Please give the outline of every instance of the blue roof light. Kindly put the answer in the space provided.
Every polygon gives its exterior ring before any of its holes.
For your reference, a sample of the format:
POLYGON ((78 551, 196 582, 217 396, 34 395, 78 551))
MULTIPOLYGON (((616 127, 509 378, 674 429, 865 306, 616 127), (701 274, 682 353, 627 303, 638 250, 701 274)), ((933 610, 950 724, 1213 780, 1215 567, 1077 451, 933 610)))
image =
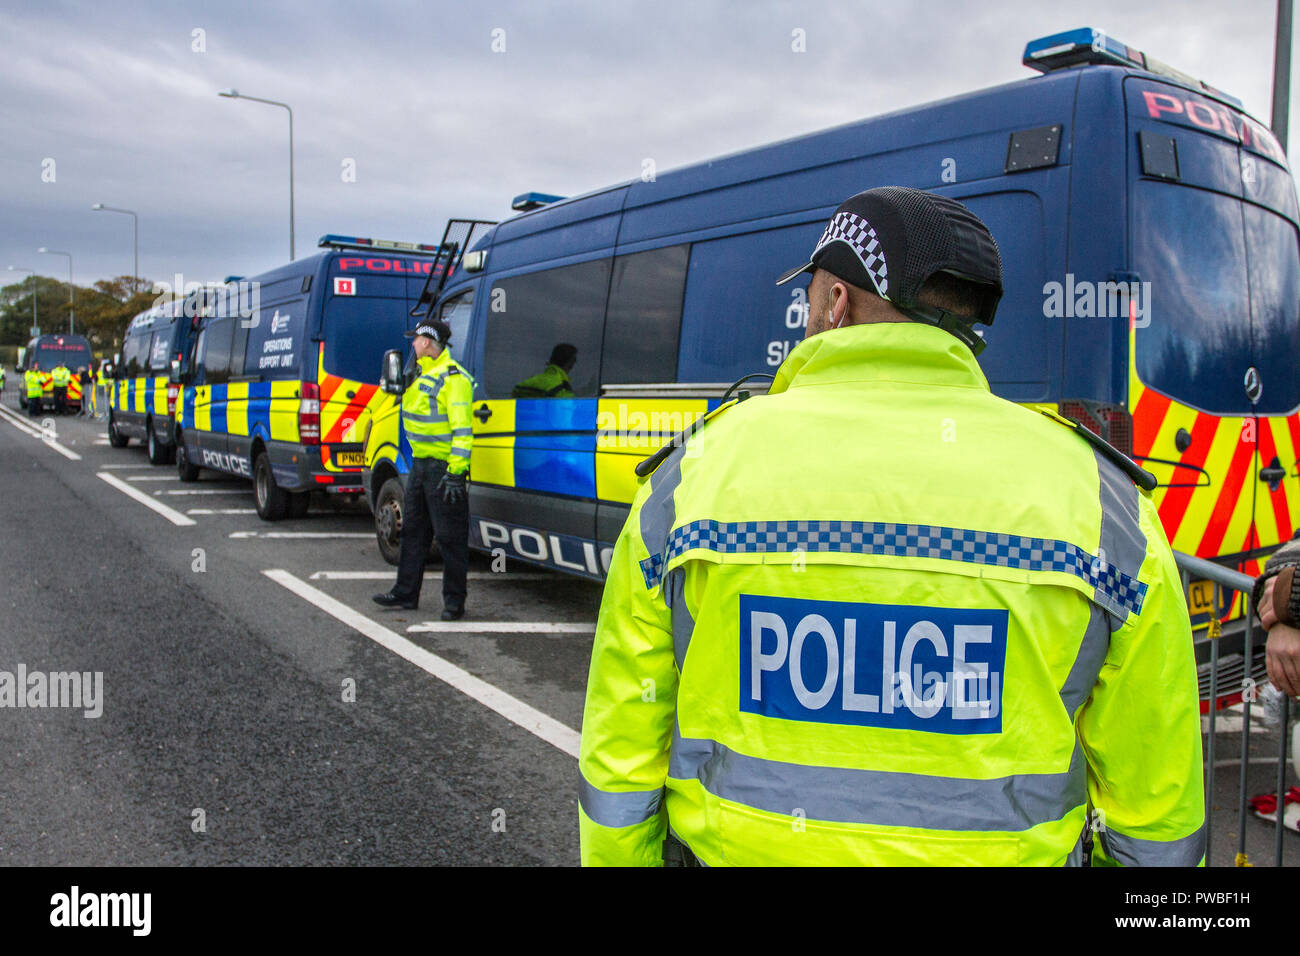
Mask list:
POLYGON ((1024 65, 1043 73, 1078 65, 1112 65, 1138 69, 1172 79, 1194 89, 1201 90, 1242 110, 1242 101, 1148 56, 1143 52, 1127 45, 1100 30, 1084 27, 1032 40, 1026 46, 1022 60, 1024 65))
POLYGON ((525 212, 530 211, 555 202, 561 201, 568 197, 537 192, 528 192, 517 196, 512 200, 511 207, 514 211, 525 212))

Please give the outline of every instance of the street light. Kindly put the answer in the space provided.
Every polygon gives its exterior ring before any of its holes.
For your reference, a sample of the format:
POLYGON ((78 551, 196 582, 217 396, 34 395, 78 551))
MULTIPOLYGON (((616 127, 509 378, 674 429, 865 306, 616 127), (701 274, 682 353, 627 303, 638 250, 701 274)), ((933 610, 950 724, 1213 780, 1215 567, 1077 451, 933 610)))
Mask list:
POLYGON ((37 274, 35 270, 9 265, 8 267, 9 271, 15 271, 26 272, 30 274, 32 281, 32 293, 33 303, 32 312, 33 316, 32 325, 33 330, 38 327, 37 310, 37 285, 35 281, 35 275, 37 274))
POLYGON ((291 107, 285 103, 239 93, 236 89, 230 88, 218 91, 219 96, 228 98, 243 99, 283 108, 287 110, 289 115, 289 180, 290 202, 290 256, 291 260, 295 259, 294 232, 294 185, 293 181, 294 173, 293 150, 293 116, 291 107))
POLYGON ((136 213, 130 210, 111 207, 101 203, 97 203, 92 206, 92 210, 99 211, 108 211, 132 215, 134 222, 134 265, 132 293, 135 293, 138 289, 139 270, 138 265, 138 217, 136 213))
POLYGON ((71 253, 54 250, 42 246, 38 250, 39 253, 67 256, 69 264, 69 335, 74 334, 75 327, 73 309, 73 287, 72 282, 73 270, 72 257, 71 253))

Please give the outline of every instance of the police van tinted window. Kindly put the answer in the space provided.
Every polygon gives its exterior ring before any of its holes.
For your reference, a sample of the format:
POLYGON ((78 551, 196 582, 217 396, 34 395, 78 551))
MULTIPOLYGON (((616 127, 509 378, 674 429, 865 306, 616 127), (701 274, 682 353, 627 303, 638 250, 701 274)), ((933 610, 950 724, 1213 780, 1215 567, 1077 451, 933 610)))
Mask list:
POLYGON ((691 249, 681 327, 678 378, 684 382, 731 382, 748 373, 758 371, 773 373, 787 353, 802 340, 806 318, 806 275, 778 288, 774 282, 784 271, 805 260, 824 230, 825 216, 818 222, 694 243, 691 249))
POLYGON ((503 279, 493 284, 485 313, 487 325, 484 360, 484 386, 487 397, 508 398, 517 384, 544 371, 555 345, 566 344, 576 347, 576 360, 569 377, 574 397, 597 395, 602 328, 611 261, 604 259, 503 279))
POLYGON ((473 308, 474 295, 472 289, 441 302, 436 316, 451 328, 451 345, 452 357, 463 364, 466 360, 466 351, 468 343, 470 320, 473 308))
POLYGON ((215 385, 227 382, 230 377, 230 361, 236 323, 236 319, 226 318, 212 321, 207 326, 204 332, 204 348, 199 361, 203 368, 203 384, 215 385))
POLYGON ((171 342, 175 328, 174 324, 161 327, 153 332, 150 341, 148 360, 148 367, 150 371, 166 371, 170 356, 171 342))
POLYGON ((335 295, 326 302, 323 328, 325 369, 328 373, 355 381, 377 383, 380 375, 383 354, 390 349, 402 349, 406 343, 403 334, 409 321, 406 298, 381 298, 341 296, 335 295))
POLYGON ((1249 297, 1241 202, 1228 196, 1177 185, 1140 181, 1135 192, 1132 241, 1134 270, 1150 285, 1150 299, 1142 325, 1135 330, 1137 371, 1142 381, 1160 392, 1203 411, 1219 414, 1250 414, 1251 406, 1242 384, 1247 369, 1252 365, 1249 297))
POLYGON ((676 380, 678 343, 689 252, 689 245, 680 245, 615 258, 604 335, 601 375, 602 384, 672 382, 676 380))
POLYGON ((308 297, 303 296, 291 300, 262 304, 256 314, 248 320, 249 325, 244 368, 246 376, 268 378, 296 378, 300 370, 300 358, 304 345, 308 297))
POLYGON ((1259 414, 1274 415, 1290 413, 1300 406, 1300 250, 1295 227, 1285 219, 1263 208, 1245 204, 1245 231, 1251 299, 1254 365, 1258 368, 1261 391, 1256 409, 1259 414))
POLYGON ((144 374, 147 367, 149 350, 151 341, 151 333, 147 330, 133 333, 127 336, 123 345, 122 356, 122 363, 125 377, 136 377, 144 374))

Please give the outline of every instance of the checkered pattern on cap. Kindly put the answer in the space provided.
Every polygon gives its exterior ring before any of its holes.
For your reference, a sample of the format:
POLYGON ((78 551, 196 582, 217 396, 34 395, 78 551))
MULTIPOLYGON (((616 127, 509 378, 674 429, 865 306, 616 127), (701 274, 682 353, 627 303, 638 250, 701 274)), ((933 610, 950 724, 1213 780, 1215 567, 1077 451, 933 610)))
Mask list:
POLYGON ((1051 571, 1072 574, 1095 589, 1096 601, 1124 621, 1129 613, 1140 614, 1148 585, 1067 541, 946 527, 873 522, 831 521, 759 521, 726 523, 703 518, 671 530, 662 553, 651 555, 640 563, 647 589, 659 585, 666 565, 681 554, 699 549, 722 554, 814 552, 854 553, 909 558, 931 558, 1035 571, 1051 571))
POLYGON ((813 259, 827 246, 836 241, 843 242, 851 248, 872 280, 878 294, 888 300, 888 270, 886 261, 875 230, 866 219, 851 212, 841 211, 833 216, 814 250, 813 259))

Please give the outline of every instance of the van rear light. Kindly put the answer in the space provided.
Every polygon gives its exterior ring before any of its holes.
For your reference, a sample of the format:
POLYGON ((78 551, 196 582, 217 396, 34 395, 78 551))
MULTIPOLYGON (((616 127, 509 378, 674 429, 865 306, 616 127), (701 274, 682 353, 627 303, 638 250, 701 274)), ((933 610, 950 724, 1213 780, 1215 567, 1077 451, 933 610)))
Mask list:
POLYGON ((1064 400, 1059 405, 1059 413, 1064 417, 1072 418, 1105 440, 1127 456, 1132 457, 1132 438, 1133 434, 1132 419, 1127 409, 1121 406, 1085 400, 1064 400))
POLYGON ((320 412, 319 389, 318 385, 314 383, 303 383, 298 414, 298 424, 300 440, 303 444, 318 444, 320 440, 320 412))
POLYGON ((179 391, 179 386, 175 384, 168 384, 166 393, 167 407, 167 412, 169 416, 173 416, 175 412, 175 407, 179 391))

